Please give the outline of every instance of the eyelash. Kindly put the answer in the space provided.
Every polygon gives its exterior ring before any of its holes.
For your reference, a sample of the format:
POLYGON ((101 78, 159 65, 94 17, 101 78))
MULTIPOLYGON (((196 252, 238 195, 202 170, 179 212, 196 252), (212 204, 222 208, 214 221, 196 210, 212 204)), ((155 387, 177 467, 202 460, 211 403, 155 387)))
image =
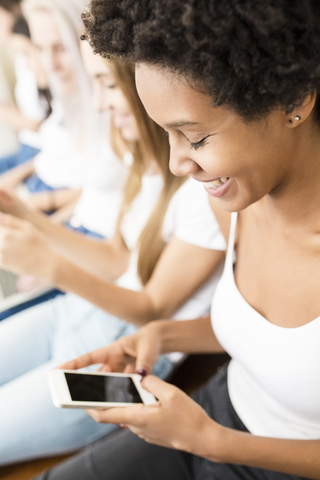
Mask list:
POLYGON ((198 142, 194 143, 190 142, 190 148, 196 150, 203 146, 205 146, 207 142, 206 141, 209 136, 208 134, 208 136, 204 138, 198 142))
MULTIPOLYGON (((206 141, 210 135, 207 136, 198 142, 194 143, 190 142, 190 148, 196 150, 201 147, 206 145, 207 142, 206 141)), ((168 132, 164 130, 164 133, 167 138, 169 137, 169 133, 168 132)))
POLYGON ((104 83, 103 88, 108 89, 115 89, 116 87, 116 85, 114 84, 105 84, 104 83))

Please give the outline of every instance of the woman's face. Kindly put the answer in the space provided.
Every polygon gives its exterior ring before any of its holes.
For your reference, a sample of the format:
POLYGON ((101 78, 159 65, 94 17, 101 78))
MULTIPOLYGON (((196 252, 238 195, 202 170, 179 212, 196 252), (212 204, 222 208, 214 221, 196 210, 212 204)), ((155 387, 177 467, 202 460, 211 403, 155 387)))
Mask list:
POLYGON ((240 211, 269 193, 275 193, 286 181, 295 147, 292 134, 293 129, 288 128, 285 119, 285 113, 279 110, 258 122, 248 123, 226 108, 212 106, 210 97, 191 88, 182 77, 156 67, 140 64, 136 71, 136 81, 139 94, 149 115, 168 132, 171 150, 170 157, 170 169, 176 175, 190 175, 202 183, 210 196, 218 198, 225 211, 240 211))
POLYGON ((14 14, 8 11, 2 7, 0 5, 0 44, 6 46, 4 47, 8 47, 12 34, 12 29, 14 25, 15 19, 14 14))
POLYGON ((54 17, 51 13, 44 11, 34 11, 30 17, 29 22, 29 26, 32 40, 39 51, 42 64, 45 71, 49 77, 53 78, 54 81, 61 94, 66 96, 74 93, 78 86, 74 61, 70 52, 65 48, 58 25, 54 17))
POLYGON ((108 66, 107 61, 98 55, 94 55, 90 45, 86 42, 82 42, 81 48, 84 64, 88 74, 92 80, 93 86, 93 95, 95 108, 100 111, 111 111, 114 125, 121 131, 122 137, 128 141, 135 141, 139 140, 139 133, 137 123, 132 111, 129 103, 123 92, 116 83, 111 70, 108 66))

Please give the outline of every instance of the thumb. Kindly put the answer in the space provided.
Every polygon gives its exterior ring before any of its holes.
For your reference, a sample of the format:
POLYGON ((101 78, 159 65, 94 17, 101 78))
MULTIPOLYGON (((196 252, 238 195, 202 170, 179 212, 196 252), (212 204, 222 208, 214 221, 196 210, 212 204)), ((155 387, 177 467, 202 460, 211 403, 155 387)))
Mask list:
POLYGON ((164 399, 171 392, 177 388, 170 384, 153 375, 150 375, 148 376, 142 380, 141 384, 144 389, 151 393, 159 400, 164 399))

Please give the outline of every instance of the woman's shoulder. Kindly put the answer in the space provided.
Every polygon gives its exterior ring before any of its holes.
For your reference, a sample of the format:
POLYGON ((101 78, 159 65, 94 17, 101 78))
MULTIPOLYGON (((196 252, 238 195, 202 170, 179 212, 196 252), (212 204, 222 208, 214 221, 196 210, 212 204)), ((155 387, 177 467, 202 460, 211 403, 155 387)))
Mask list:
POLYGON ((204 190, 203 185, 191 178, 181 186, 172 198, 168 209, 165 218, 163 230, 164 236, 167 239, 174 235, 187 242, 206 248, 214 248, 220 250, 225 250, 225 243, 221 234, 219 227, 209 203, 207 192, 204 190))

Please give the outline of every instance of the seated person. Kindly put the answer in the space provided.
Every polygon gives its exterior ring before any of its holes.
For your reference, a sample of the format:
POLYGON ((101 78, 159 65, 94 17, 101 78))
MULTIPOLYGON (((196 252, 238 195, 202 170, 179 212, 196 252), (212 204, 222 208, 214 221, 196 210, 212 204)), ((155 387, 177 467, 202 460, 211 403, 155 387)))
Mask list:
MULTIPOLYGON (((115 61, 111 63, 93 54, 87 45, 85 54, 95 80, 95 93, 103 108, 108 108, 112 115, 112 142, 118 156, 131 155, 132 162, 114 238, 106 242, 78 234, 51 222, 42 214, 28 210, 22 202, 2 191, 0 197, 1 210, 8 213, 1 216, 0 239, 1 266, 20 273, 37 275, 68 293, 0 322, 0 351, 5 361, 6 368, 0 368, 0 402, 3 407, 0 411, 0 464, 5 464, 45 456, 66 453, 80 448, 109 432, 112 426, 96 424, 83 410, 60 410, 53 406, 47 383, 48 371, 62 362, 100 347, 136 330, 142 325, 157 318, 190 319, 207 314, 224 254, 225 243, 209 204, 206 192, 192 179, 174 177, 169 170, 169 145, 164 131, 151 120, 141 104, 135 87, 134 66, 129 62, 115 61)), ((162 356, 153 371, 163 378, 172 368, 172 360, 162 356)))
POLYGON ((151 117, 168 131, 171 145, 171 168, 177 174, 190 174, 209 192, 212 205, 229 241, 224 272, 214 294, 210 317, 187 322, 153 321, 130 337, 122 338, 112 345, 62 366, 69 369, 104 363, 107 370, 122 371, 126 366, 149 372, 159 355, 177 349, 187 352, 216 352, 225 349, 232 358, 228 366, 211 379, 192 399, 177 388, 153 376, 147 376, 141 384, 159 399, 158 405, 144 405, 89 412, 97 421, 125 425, 131 429, 107 436, 65 463, 37 477, 43 480, 128 480, 248 480, 300 480, 320 478, 320 308, 319 288, 320 228, 319 214, 320 192, 320 56, 319 1, 212 1, 206 2, 155 0, 151 2, 135 2, 135 8, 130 10, 131 2, 106 0, 93 0, 86 21, 95 50, 104 55, 119 55, 137 62, 136 80, 139 93, 151 117))
POLYGON ((21 0, 0 0, 0 43, 14 58, 16 80, 15 91, 14 90, 16 106, 8 103, 0 103, 0 121, 8 125, 18 132, 20 146, 18 151, 11 155, 0 158, 0 174, 1 174, 34 157, 41 150, 41 137, 39 133, 39 129, 42 123, 51 113, 51 97, 45 73, 40 61, 38 53, 30 38, 29 28, 22 14, 21 7, 21 0))
POLYGON ((79 16, 85 2, 73 0, 66 2, 55 0, 49 0, 44 4, 39 0, 28 0, 23 3, 23 11, 29 27, 32 41, 38 52, 39 59, 47 77, 52 95, 52 112, 39 128, 42 150, 32 159, 3 174, 0 178, 0 184, 3 188, 14 189, 23 182, 26 187, 18 192, 23 196, 24 192, 34 194, 26 197, 30 207, 51 213, 64 207, 64 210, 51 218, 62 222, 68 219, 79 197, 83 185, 85 157, 88 144, 94 141, 96 116, 92 106, 90 81, 85 71, 81 57, 80 46, 81 21, 79 16))

